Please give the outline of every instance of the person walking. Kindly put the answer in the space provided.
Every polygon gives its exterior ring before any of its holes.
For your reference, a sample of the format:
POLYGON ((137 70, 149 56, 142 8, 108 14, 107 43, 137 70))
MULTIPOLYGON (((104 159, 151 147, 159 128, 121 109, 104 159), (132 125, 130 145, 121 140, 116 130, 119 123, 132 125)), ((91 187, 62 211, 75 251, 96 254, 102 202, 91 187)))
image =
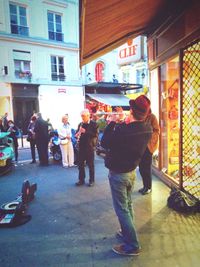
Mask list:
POLYGON ((139 165, 139 171, 141 175, 143 183, 143 187, 138 191, 143 195, 148 194, 152 191, 152 160, 153 154, 156 150, 158 147, 159 136, 160 132, 159 123, 155 115, 150 111, 150 112, 145 121, 151 124, 153 131, 151 138, 148 143, 147 147, 143 155, 139 165))
POLYGON ((36 155, 35 151, 36 145, 35 132, 36 116, 33 115, 31 118, 30 123, 29 123, 27 131, 28 131, 27 140, 28 141, 30 142, 30 146, 31 150, 32 161, 30 162, 31 164, 36 163, 36 155))
POLYGON ((3 125, 3 120, 1 116, 0 119, 0 132, 5 132, 5 129, 3 125))
POLYGON ((35 134, 36 147, 37 147, 40 164, 40 166, 48 166, 48 145, 49 141, 48 128, 48 123, 44 120, 43 119, 41 113, 37 113, 37 118, 35 124, 34 130, 35 134))
POLYGON ((115 253, 123 255, 139 255, 141 249, 135 228, 134 215, 131 196, 133 190, 135 178, 135 171, 145 150, 152 133, 152 129, 150 125, 144 121, 149 113, 150 105, 150 101, 146 96, 141 96, 133 100, 129 100, 130 108, 130 117, 129 121, 116 123, 116 115, 113 114, 111 121, 106 128, 102 137, 101 144, 107 151, 105 159, 105 165, 109 170, 108 176, 110 185, 114 209, 118 219, 121 229, 118 234, 122 236, 124 243, 114 246, 112 249, 115 253))
POLYGON ((70 167, 74 166, 74 151, 72 142, 71 137, 72 139, 72 132, 71 127, 68 121, 69 118, 67 113, 62 118, 62 125, 58 131, 58 133, 60 140, 60 146, 62 157, 62 163, 64 168, 70 167))
POLYGON ((9 138, 10 136, 13 140, 14 147, 15 159, 16 164, 18 160, 18 140, 17 136, 19 132, 19 130, 17 126, 16 126, 12 120, 8 120, 7 125, 8 129, 7 127, 7 132, 11 133, 9 134, 9 138))
POLYGON ((6 112, 2 118, 2 121, 4 129, 7 129, 8 127, 8 112, 6 112))
POLYGON ((88 184, 90 187, 94 185, 95 179, 95 175, 94 158, 95 152, 94 152, 96 145, 98 133, 98 127, 96 123, 92 120, 90 120, 90 113, 88 109, 84 109, 81 113, 82 121, 78 126, 78 128, 75 137, 76 135, 78 147, 78 165, 79 173, 78 182, 76 182, 76 186, 80 186, 84 184, 85 182, 85 162, 87 163, 89 170, 89 184, 88 184))

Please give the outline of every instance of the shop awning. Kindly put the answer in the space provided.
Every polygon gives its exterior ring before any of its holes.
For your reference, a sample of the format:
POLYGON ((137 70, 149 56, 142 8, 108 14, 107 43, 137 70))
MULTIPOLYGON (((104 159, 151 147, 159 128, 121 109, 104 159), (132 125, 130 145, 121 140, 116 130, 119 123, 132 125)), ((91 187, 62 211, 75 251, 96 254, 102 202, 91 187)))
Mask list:
POLYGON ((120 106, 122 107, 129 106, 129 98, 121 94, 85 94, 88 96, 92 99, 99 102, 113 107, 114 106, 120 106))
POLYGON ((98 57, 118 47, 128 41, 128 39, 132 39, 140 35, 149 35, 165 21, 171 19, 179 13, 192 1, 184 0, 151 0, 153 1, 145 0, 126 0, 122 1, 118 0, 79 0, 79 4, 80 10, 79 14, 80 18, 80 60, 81 66, 86 64, 98 57))

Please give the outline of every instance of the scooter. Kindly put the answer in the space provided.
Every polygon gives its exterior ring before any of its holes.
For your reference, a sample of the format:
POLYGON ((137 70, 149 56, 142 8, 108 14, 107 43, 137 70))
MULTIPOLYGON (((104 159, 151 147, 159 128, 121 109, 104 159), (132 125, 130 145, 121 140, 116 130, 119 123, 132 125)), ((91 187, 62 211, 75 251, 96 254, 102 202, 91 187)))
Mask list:
POLYGON ((63 158, 62 157, 60 146, 60 139, 59 139, 57 130, 55 130, 50 132, 50 152, 52 155, 54 160, 58 162, 59 161, 63 158))
POLYGON ((9 136, 9 132, 0 132, 0 175, 2 175, 6 173, 11 170, 13 166, 14 150, 14 146, 12 138, 8 137, 9 136))
MULTIPOLYGON (((60 146, 60 141, 57 130, 55 130, 50 132, 50 154, 52 154, 54 160, 58 162, 59 161, 61 161, 62 157, 60 146)), ((74 165, 77 165, 78 159, 78 152, 76 148, 76 143, 77 141, 75 137, 75 131, 76 130, 72 129, 72 142, 74 150, 74 165)))

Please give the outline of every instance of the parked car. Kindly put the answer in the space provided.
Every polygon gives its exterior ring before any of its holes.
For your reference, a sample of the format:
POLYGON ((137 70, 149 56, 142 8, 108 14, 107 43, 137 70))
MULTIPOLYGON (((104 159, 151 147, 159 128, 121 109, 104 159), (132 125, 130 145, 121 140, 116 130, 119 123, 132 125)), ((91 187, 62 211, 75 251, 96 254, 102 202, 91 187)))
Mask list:
POLYGON ((14 151, 14 147, 12 138, 8 137, 9 133, 10 132, 0 132, 0 175, 2 175, 11 170, 13 166, 14 151))

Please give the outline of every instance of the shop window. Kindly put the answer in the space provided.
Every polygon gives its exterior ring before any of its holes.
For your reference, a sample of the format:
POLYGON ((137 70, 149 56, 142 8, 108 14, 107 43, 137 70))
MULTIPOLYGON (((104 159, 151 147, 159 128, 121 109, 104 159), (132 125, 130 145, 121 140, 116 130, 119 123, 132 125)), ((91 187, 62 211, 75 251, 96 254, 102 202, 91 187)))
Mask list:
POLYGON ((10 14, 10 19, 11 33, 13 34, 17 34, 27 36, 29 35, 29 30, 27 26, 27 14, 26 9, 25 7, 14 4, 10 4, 9 6, 10 14))
POLYGON ((48 22, 48 32, 49 40, 63 41, 62 26, 61 15, 52 12, 48 12, 47 16, 48 22))
POLYGON ((64 68, 64 58, 62 57, 55 56, 51 56, 51 75, 52 81, 65 81, 64 68))
POLYGON ((129 70, 123 70, 122 73, 122 79, 124 83, 129 83, 129 81, 130 75, 129 70))
POLYGON ((161 127, 161 167, 162 171, 171 177, 175 182, 179 183, 179 140, 180 130, 179 107, 179 58, 175 57, 174 59, 170 60, 166 63, 161 66, 161 127))
MULTIPOLYGON (((151 90, 150 91, 151 95, 150 96, 151 104, 151 108, 152 112, 156 117, 159 122, 159 94, 158 77, 158 69, 156 68, 150 72, 150 86, 151 90)), ((153 154, 153 159, 152 163, 155 167, 159 168, 159 147, 153 154)))
POLYGON ((104 63, 100 62, 98 62, 95 67, 95 79, 97 82, 101 82, 104 81, 104 70, 105 68, 104 63))
POLYGON ((182 67, 181 65, 183 80, 183 89, 181 103, 182 101, 182 116, 181 121, 182 133, 181 137, 182 155, 182 164, 181 168, 183 188, 198 199, 200 200, 200 95, 199 91, 200 79, 200 66, 199 62, 200 56, 200 41, 197 41, 190 46, 189 46, 184 49, 183 54, 182 67))

